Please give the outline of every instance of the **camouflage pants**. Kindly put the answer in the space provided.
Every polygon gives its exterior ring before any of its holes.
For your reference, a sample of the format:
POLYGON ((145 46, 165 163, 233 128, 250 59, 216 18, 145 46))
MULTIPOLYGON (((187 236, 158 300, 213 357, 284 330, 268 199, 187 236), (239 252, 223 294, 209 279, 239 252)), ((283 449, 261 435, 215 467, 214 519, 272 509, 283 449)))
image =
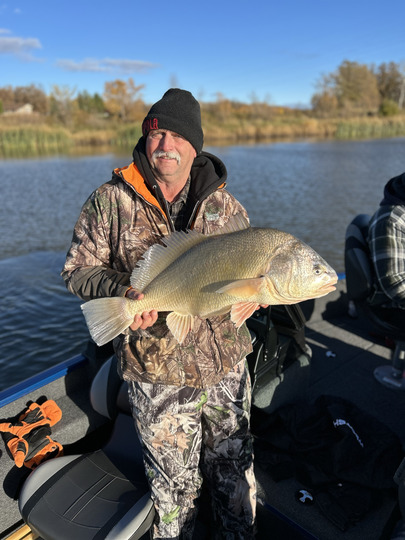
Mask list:
POLYGON ((156 510, 156 519, 153 531, 153 538, 174 538, 191 539, 197 511, 196 505, 203 479, 208 485, 213 508, 217 538, 229 540, 247 540, 253 537, 253 525, 255 518, 256 487, 254 477, 252 443, 249 427, 251 397, 250 376, 243 360, 218 384, 204 390, 193 388, 144 383, 130 383, 129 388, 130 398, 137 429, 143 444, 145 466, 156 510))

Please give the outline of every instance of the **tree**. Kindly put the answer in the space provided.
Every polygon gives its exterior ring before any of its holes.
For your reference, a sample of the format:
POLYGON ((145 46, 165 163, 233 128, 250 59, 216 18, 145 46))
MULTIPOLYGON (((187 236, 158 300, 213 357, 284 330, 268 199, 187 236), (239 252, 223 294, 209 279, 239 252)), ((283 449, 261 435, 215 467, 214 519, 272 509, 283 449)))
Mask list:
POLYGON ((87 113, 92 114, 100 114, 104 112, 104 104, 103 100, 100 95, 96 93, 92 96, 86 91, 82 91, 84 92, 79 93, 76 99, 77 104, 79 109, 87 113))
POLYGON ((313 110, 317 115, 322 116, 328 116, 332 115, 337 112, 338 106, 338 100, 333 91, 327 90, 319 93, 314 94, 311 99, 311 105, 313 110))
POLYGON ((313 95, 311 99, 311 103, 312 109, 317 115, 326 117, 335 115, 338 109, 338 99, 337 99, 335 82, 332 74, 322 74, 320 78, 317 82, 317 86, 318 92, 313 95))
POLYGON ((71 89, 67 86, 61 87, 57 85, 53 85, 50 97, 50 114, 66 125, 70 125, 73 120, 73 97, 76 91, 75 89, 71 89))
POLYGON ((113 116, 117 117, 124 121, 138 119, 138 115, 142 117, 144 106, 143 102, 139 94, 144 87, 144 85, 136 86, 132 78, 129 78, 127 82, 118 79, 114 81, 105 83, 103 96, 106 110, 113 116))
POLYGON ((29 103, 33 106, 33 110, 37 112, 45 115, 48 111, 48 99, 44 91, 32 84, 28 86, 15 87, 14 92, 14 101, 16 105, 21 106, 29 103))
POLYGON ((402 109, 403 107, 404 102, 405 98, 405 61, 402 61, 401 64, 400 70, 402 78, 400 93, 398 104, 399 108, 402 109))
POLYGON ((216 113, 220 119, 222 121, 227 120, 231 114, 232 110, 232 106, 231 101, 224 96, 221 92, 217 92, 216 95, 216 100, 215 109, 216 113))
POLYGON ((389 100, 398 103, 400 98, 403 77, 400 71, 398 64, 391 62, 389 63, 383 63, 379 65, 375 73, 377 80, 378 88, 382 101, 389 100))
POLYGON ((0 88, 0 99, 2 102, 4 111, 11 110, 13 109, 15 104, 14 97, 14 91, 13 89, 10 85, 5 87, 0 88))
POLYGON ((335 84, 335 94, 338 100, 339 107, 350 112, 374 112, 379 108, 380 98, 376 76, 366 65, 345 60, 338 68, 337 72, 331 76, 335 84))
POLYGON ((398 104, 394 101, 389 99, 383 99, 383 100, 380 106, 379 111, 380 115, 385 116, 393 116, 399 113, 399 108, 398 104))
POLYGON ((323 76, 318 83, 319 91, 312 98, 312 104, 313 110, 323 115, 332 114, 337 112, 341 114, 355 114, 373 113, 377 112, 381 98, 378 90, 377 77, 367 65, 357 63, 346 60, 345 59, 335 72, 323 76))

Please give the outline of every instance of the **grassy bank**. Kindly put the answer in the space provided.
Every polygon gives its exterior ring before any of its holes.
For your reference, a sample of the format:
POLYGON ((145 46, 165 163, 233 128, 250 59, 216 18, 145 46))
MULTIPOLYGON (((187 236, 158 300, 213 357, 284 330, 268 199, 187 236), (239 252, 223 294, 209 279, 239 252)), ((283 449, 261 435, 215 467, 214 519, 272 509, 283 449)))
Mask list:
MULTIPOLYGON (((395 137, 405 136, 405 116, 386 118, 363 118, 343 120, 339 119, 316 119, 304 115, 300 117, 280 118, 270 121, 229 118, 222 121, 210 118, 203 120, 203 125, 205 136, 205 144, 231 144, 247 142, 258 142, 284 139, 289 140, 300 138, 332 138, 343 140, 395 137)), ((0 154, 4 157, 23 157, 56 153, 76 152, 83 148, 129 148, 134 145, 141 135, 140 123, 115 126, 105 126, 101 129, 81 129, 71 130, 58 126, 50 126, 46 124, 25 124, 21 121, 20 125, 0 125, 0 154)))
POLYGON ((335 130, 334 137, 341 140, 356 139, 381 138, 398 137, 405 136, 405 116, 394 118, 377 118, 359 119, 355 121, 338 122, 335 130))
POLYGON ((5 156, 14 156, 39 155, 58 152, 64 152, 70 148, 73 144, 73 139, 71 134, 66 129, 59 127, 52 127, 45 125, 34 126, 30 125, 26 126, 0 126, 0 153, 5 156))

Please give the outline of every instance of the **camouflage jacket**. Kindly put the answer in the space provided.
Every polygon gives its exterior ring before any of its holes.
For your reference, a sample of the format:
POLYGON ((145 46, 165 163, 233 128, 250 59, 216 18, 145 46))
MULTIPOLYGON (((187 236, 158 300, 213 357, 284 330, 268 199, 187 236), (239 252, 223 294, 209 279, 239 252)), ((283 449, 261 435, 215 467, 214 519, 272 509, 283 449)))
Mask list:
MULTIPOLYGON (((84 300, 108 296, 123 296, 129 286, 130 273, 146 250, 171 232, 172 226, 162 200, 156 195, 140 171, 142 164, 138 166, 133 162, 129 166, 114 170, 112 180, 96 190, 85 203, 74 229, 72 242, 62 273, 68 289, 84 300)), ((218 383, 232 368, 252 350, 249 332, 244 324, 237 332, 228 315, 197 320, 194 330, 180 346, 165 324, 165 313, 160 313, 157 321, 150 329, 133 332, 129 329, 114 340, 114 346, 119 362, 122 378, 129 380, 204 388, 218 383)), ((195 199, 190 217, 192 227, 205 234, 209 234, 221 228, 233 214, 247 213, 237 200, 224 189, 225 167, 218 158, 204 152, 195 159, 191 174, 191 197, 195 199)))

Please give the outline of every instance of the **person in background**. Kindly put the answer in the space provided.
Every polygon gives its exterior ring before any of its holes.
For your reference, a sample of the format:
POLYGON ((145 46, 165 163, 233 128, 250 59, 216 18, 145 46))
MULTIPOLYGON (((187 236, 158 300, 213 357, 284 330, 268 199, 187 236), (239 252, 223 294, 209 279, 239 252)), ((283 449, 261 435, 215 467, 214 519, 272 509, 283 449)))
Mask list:
MULTIPOLYGON (((151 312, 136 316, 128 330, 113 341, 121 376, 127 381, 134 419, 143 447, 145 467, 157 515, 152 532, 153 538, 192 538, 202 480, 208 482, 216 524, 214 537, 247 540, 254 537, 256 487, 253 469, 252 438, 250 432, 251 387, 245 356, 252 350, 250 335, 244 324, 237 332, 228 314, 198 321, 181 346, 165 325, 165 313, 151 312)), ((174 231, 192 229, 208 234, 218 231, 237 213, 247 217, 245 209, 225 188, 226 168, 217 157, 202 151, 203 141, 200 106, 189 91, 170 88, 151 108, 143 121, 142 134, 133 152, 133 161, 126 167, 114 169, 111 180, 97 189, 85 203, 74 229, 72 242, 62 273, 68 289, 85 301, 106 296, 125 296, 137 300, 143 295, 130 287, 130 274, 146 250, 174 231)))
POLYGON ((384 319, 398 327, 403 327, 405 333, 405 173, 390 179, 384 187, 384 196, 378 209, 372 217, 369 225, 368 242, 377 281, 379 300, 378 310, 384 319))

